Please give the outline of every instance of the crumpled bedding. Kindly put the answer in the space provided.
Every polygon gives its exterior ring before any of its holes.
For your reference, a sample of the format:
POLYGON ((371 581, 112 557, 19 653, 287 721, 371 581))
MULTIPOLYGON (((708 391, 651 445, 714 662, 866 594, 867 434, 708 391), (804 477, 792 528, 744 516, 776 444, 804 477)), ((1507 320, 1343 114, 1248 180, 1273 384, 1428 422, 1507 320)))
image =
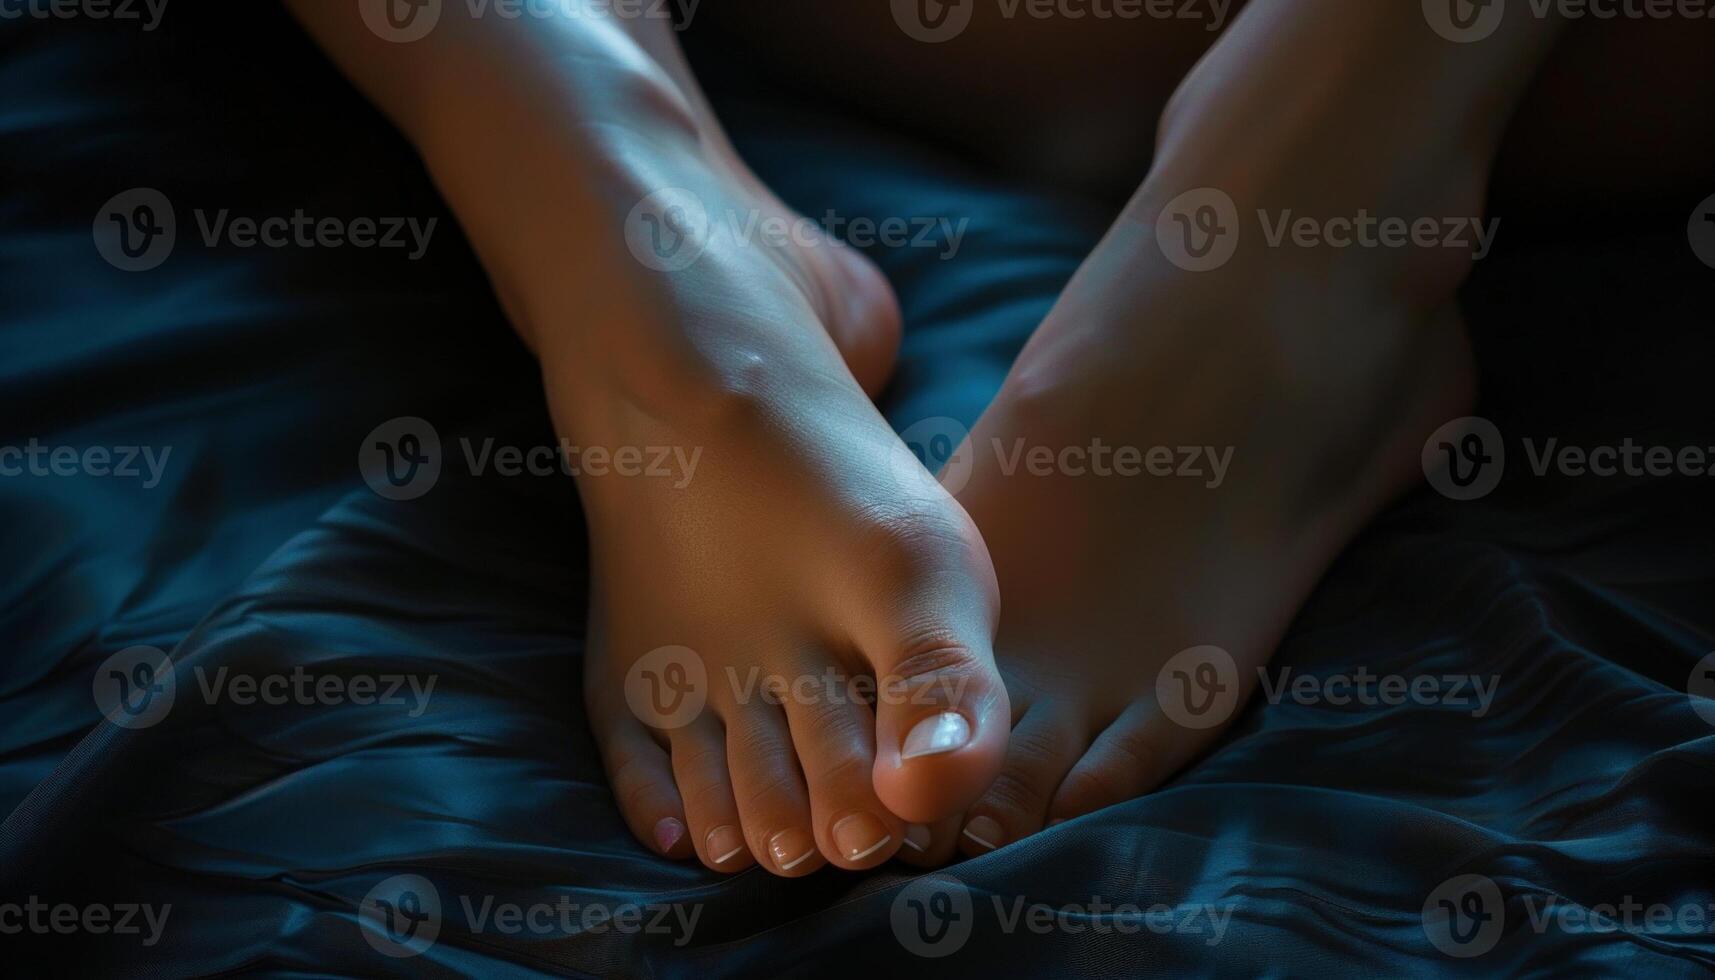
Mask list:
MULTIPOLYGON (((1715 711, 1686 693, 1693 669, 1715 646, 1715 517, 1708 478, 1533 477, 1518 444, 1496 493, 1461 503, 1424 488, 1379 517, 1329 571, 1275 658, 1295 674, 1493 677, 1491 704, 1254 701, 1215 751, 1164 789, 924 878, 901 866, 782 882, 757 869, 729 878, 651 856, 623 828, 582 717, 579 662, 586 580, 583 522, 568 478, 473 476, 453 455, 460 439, 551 446, 536 369, 510 333, 468 249, 408 149, 269 3, 173 8, 154 32, 110 21, 0 21, 0 167, 0 446, 153 447, 160 476, 2 475, 4 600, 0 605, 0 903, 170 909, 158 932, 25 929, 0 938, 8 960, 44 975, 817 975, 874 970, 993 976, 1611 975, 1700 976, 1715 971, 1715 938, 1683 910, 1715 904, 1715 711), (248 248, 200 239, 191 211, 440 218, 437 235, 420 261, 386 249, 248 248), (175 254, 149 273, 116 270, 91 245, 91 219, 110 197, 137 186, 161 189, 180 214, 175 254), (431 421, 449 460, 432 491, 408 501, 372 493, 355 464, 367 432, 399 416, 431 421), (139 644, 171 653, 178 695, 159 723, 132 729, 105 721, 92 692, 108 657, 139 644), (391 704, 246 704, 197 693, 210 677, 411 677, 391 704), (408 957, 388 955, 364 901, 410 902, 399 882, 427 882, 443 907, 434 941, 408 957), (1494 889, 1451 905, 1483 916, 1478 955, 1448 955, 1424 917, 1442 883, 1471 874, 1494 889), (1666 906, 1674 922, 1589 923, 1588 909, 1666 906), (505 906, 552 908, 549 928, 503 929, 505 906)), ((804 213, 969 217, 957 257, 911 248, 875 254, 897 286, 909 326, 903 364, 884 407, 900 427, 933 415, 972 421, 1112 210, 1045 189, 1013 186, 857 123, 797 108, 780 96, 728 106, 729 122, 763 176, 804 213)), ((1483 413, 1508 435, 1583 444, 1715 444, 1706 380, 1712 274, 1685 249, 1683 212, 1631 215, 1626 226, 1504 234, 1465 296, 1484 379, 1483 413)))

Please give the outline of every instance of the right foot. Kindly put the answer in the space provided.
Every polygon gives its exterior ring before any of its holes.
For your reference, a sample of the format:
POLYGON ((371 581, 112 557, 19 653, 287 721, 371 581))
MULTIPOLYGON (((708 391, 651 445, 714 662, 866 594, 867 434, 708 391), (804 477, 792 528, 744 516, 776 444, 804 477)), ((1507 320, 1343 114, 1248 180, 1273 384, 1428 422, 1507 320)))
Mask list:
POLYGON ((802 876, 829 862, 850 869, 874 867, 906 843, 907 820, 929 822, 962 812, 993 781, 1004 755, 1010 708, 989 652, 998 606, 992 566, 972 522, 926 471, 900 467, 902 445, 864 392, 879 387, 897 341, 897 310, 881 274, 857 253, 831 243, 770 245, 733 234, 754 219, 800 220, 763 189, 718 137, 700 133, 683 142, 653 140, 602 185, 608 241, 581 250, 567 281, 527 298, 556 429, 581 447, 671 447, 697 463, 667 479, 580 475, 577 483, 589 526, 592 587, 584 698, 618 804, 633 834, 658 852, 730 873, 757 863, 777 875, 802 876), (663 188, 679 189, 642 210, 632 207, 663 188))

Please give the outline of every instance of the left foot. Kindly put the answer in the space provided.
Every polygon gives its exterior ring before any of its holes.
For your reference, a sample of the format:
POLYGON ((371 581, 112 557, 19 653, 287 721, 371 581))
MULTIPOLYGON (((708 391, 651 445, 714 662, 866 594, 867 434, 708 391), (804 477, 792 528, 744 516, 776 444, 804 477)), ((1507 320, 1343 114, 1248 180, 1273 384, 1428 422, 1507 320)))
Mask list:
POLYGON ((1489 161, 1517 95, 1555 36, 1559 22, 1511 19, 1484 45, 1452 45, 1423 28, 1417 9, 1352 0, 1253 0, 1177 91, 1163 116, 1154 170, 1123 216, 1070 283, 963 448, 973 469, 958 496, 988 543, 1004 603, 995 649, 1015 720, 1001 776, 965 816, 916 833, 925 846, 904 856, 917 864, 986 853, 1044 827, 1148 792, 1210 747, 1256 685, 1258 673, 1321 574, 1367 520, 1417 478, 1424 438, 1472 404, 1475 378, 1454 294, 1474 258, 1468 247, 1335 247, 1335 233, 1363 214, 1404 220, 1480 218, 1489 161), (1322 246, 1271 236, 1254 226, 1257 213, 1328 232, 1322 246), (1217 234, 1242 221, 1236 250, 1206 261, 1217 234), (1198 475, 1181 475, 1182 447, 1198 447, 1198 475))
MULTIPOLYGON (((1475 390, 1465 334, 1449 295, 1435 302, 1428 290, 1373 287, 1387 278, 1357 260, 1338 266, 1322 253, 1240 257, 1215 272, 1189 274, 1167 263, 1155 238, 1156 201, 1146 192, 1086 263, 1027 347, 961 453, 972 469, 962 490, 954 467, 942 474, 989 543, 1005 603, 995 650, 1011 698, 1014 726, 1002 775, 965 816, 916 832, 923 849, 900 852, 909 863, 940 864, 957 848, 974 857, 1064 820, 1147 793, 1209 748, 1242 706, 1294 614, 1340 549, 1387 502, 1421 476, 1420 451, 1427 433, 1465 412, 1475 390)), ((1404 282, 1458 281, 1432 268, 1407 271, 1404 282)))
POLYGON ((900 856, 934 864, 957 847, 973 857, 1061 821, 1147 793, 1206 750, 1243 705, 1293 615, 1341 548, 1388 500, 1420 477, 1420 451, 1426 434, 1464 411, 1474 389, 1462 325, 1455 314, 1359 296, 1305 303, 1288 280, 1259 276, 1241 291, 1232 276, 1195 277, 1166 266, 1148 228, 1120 226, 1091 260, 1020 357, 1001 392, 962 450, 974 469, 958 495, 988 543, 1005 601, 995 655, 1011 699, 1014 727, 1002 775, 963 819, 934 827, 932 844, 900 856), (1360 332, 1370 340, 1391 333, 1359 371, 1360 332), (1128 275, 1111 274, 1123 257, 1128 275))

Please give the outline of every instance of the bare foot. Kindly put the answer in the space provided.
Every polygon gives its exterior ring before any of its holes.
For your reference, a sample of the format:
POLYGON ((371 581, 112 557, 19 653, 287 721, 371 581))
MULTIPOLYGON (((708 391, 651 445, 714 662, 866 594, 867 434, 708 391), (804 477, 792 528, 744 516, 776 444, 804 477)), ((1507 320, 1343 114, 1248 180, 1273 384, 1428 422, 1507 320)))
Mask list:
POLYGON ((1341 547, 1392 496, 1421 477, 1419 455, 1425 434, 1462 411, 1472 383, 1457 319, 1429 311, 1353 304, 1337 314, 1320 303, 1313 324, 1278 284, 1210 288, 1151 266, 1152 230, 1121 229, 1103 247, 1129 251, 1129 277, 1083 276, 1052 314, 971 436, 972 476, 959 498, 976 519, 994 556, 1007 606, 996 651, 1011 697, 1015 726, 1004 771, 958 830, 964 852, 977 855, 1068 818, 1145 794, 1202 753, 1243 705, 1295 611, 1341 547), (1280 344, 1289 331, 1344 327, 1395 335, 1394 349, 1374 359, 1368 376, 1320 380, 1280 344))
POLYGON ((1148 792, 1207 749, 1240 708, 1298 607, 1340 550, 1371 516, 1418 477, 1424 438, 1472 404, 1475 374, 1453 296, 1481 247, 1469 232, 1481 219, 1488 165, 1510 109, 1559 27, 1548 20, 1510 22, 1484 45, 1454 45, 1424 29, 1415 9, 1350 0, 1254 0, 1177 91, 1163 117, 1156 163, 1148 179, 1034 336, 963 450, 972 468, 959 498, 983 530, 1007 604, 996 647, 1016 721, 1003 774, 963 820, 930 827, 919 863, 985 853, 1044 827, 1148 792))
MULTIPOLYGON (((990 654, 998 598, 987 553, 965 511, 910 457, 864 391, 884 382, 899 330, 892 295, 877 270, 851 250, 818 239, 723 149, 704 137, 689 153, 655 141, 642 166, 606 177, 611 240, 581 253, 567 296, 603 297, 565 311, 579 329, 534 331, 557 429, 577 446, 654 454, 668 449, 682 464, 667 478, 580 475, 578 484, 590 527, 592 599, 585 686, 589 714, 621 809, 634 833, 658 852, 733 872, 757 863, 779 875, 802 876, 829 862, 851 869, 879 865, 905 844, 903 819, 936 820, 962 812, 998 773, 1008 731, 1008 703, 990 654)), ((530 314, 539 325, 548 309, 536 298, 530 314)))

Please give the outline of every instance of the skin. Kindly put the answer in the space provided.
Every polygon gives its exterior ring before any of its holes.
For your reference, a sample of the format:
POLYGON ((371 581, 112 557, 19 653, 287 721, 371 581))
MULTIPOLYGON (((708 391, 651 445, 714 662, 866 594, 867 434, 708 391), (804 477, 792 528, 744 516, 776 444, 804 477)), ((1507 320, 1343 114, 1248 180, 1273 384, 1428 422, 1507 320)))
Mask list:
POLYGON ((896 302, 878 270, 852 250, 823 239, 746 240, 732 229, 754 221, 799 221, 744 167, 706 106, 664 21, 613 19, 597 5, 564 20, 481 18, 450 4, 428 37, 392 44, 364 25, 355 5, 302 1, 291 8, 331 54, 412 139, 475 247, 510 318, 540 360, 549 409, 560 435, 577 446, 695 451, 700 463, 688 483, 579 474, 578 489, 590 527, 593 590, 585 665, 586 708, 623 816, 640 841, 666 857, 696 857, 721 872, 759 864, 776 875, 803 876, 828 863, 859 869, 884 862, 903 846, 905 820, 934 821, 962 812, 996 776, 1005 747, 1010 708, 991 655, 998 605, 991 562, 971 519, 904 448, 870 400, 890 371, 900 335, 896 302), (689 718, 635 695, 695 665, 703 705, 689 718), (703 229, 669 228, 670 208, 638 214, 662 188, 674 188, 711 217, 703 229), (649 251, 664 233, 692 236, 689 265, 663 264, 649 251), (907 756, 918 726, 956 736, 907 756), (752 685, 746 678, 831 679, 824 687, 752 685), (850 696, 850 680, 874 678, 874 697, 850 696), (691 651, 673 666, 658 661, 662 649, 691 651))
MULTIPOLYGON (((1216 646, 1232 659, 1240 704, 1293 614, 1335 555, 1367 519, 1415 479, 1424 435, 1472 404, 1474 372, 1453 297, 1471 258, 1446 249, 1248 248, 1217 270, 1191 273, 1164 259, 1156 221, 1182 192, 1217 187, 1241 214, 1479 216, 1510 120, 1564 27, 1554 20, 1511 18, 1484 43, 1454 46, 1426 30, 1418 7, 1349 0, 1254 0, 1185 76, 1208 42, 1160 30, 1151 83, 1127 94, 1163 106, 1153 152, 1121 148, 1103 159, 1150 159, 1148 176, 1022 354, 964 449, 973 466, 954 494, 899 460, 900 447, 868 401, 889 373, 900 326, 890 291, 873 266, 827 241, 762 247, 714 232, 694 266, 668 273, 640 267, 618 236, 632 206, 663 186, 688 188, 710 212, 792 217, 731 151, 664 25, 583 18, 563 29, 453 20, 418 45, 379 45, 352 16, 294 5, 332 54, 415 141, 475 244, 519 332, 539 355, 555 425, 579 445, 671 445, 708 450, 694 488, 580 481, 594 565, 586 705, 623 813, 637 837, 661 853, 732 872, 757 863, 780 875, 975 854, 1152 789, 1206 750, 1222 729, 1181 725, 1158 702, 1157 680, 1180 650, 1216 646), (1234 463, 1218 491, 1197 482, 1006 472, 993 445, 1084 446, 1099 438, 1109 446, 1226 446, 1234 463), (691 720, 651 717, 623 697, 656 649, 688 645, 708 677, 707 706, 691 720), (724 680, 752 669, 788 677, 908 679, 923 698, 754 697, 724 680), (950 709, 969 721, 972 738, 954 751, 901 759, 910 726, 950 709)), ((930 86, 908 100, 918 112, 938 104, 954 135, 980 146, 992 128, 977 111, 956 117, 930 86)), ((1006 39, 979 24, 948 70, 951 90, 1006 39)), ((1104 50, 1089 40, 1045 45, 1047 72, 1104 50)), ((1056 97, 1050 117, 1080 103, 1056 97)))
POLYGON ((1003 595, 1030 597, 1007 607, 996 649, 1011 696, 1016 723, 1002 775, 964 819, 935 825, 912 864, 981 855, 1058 822, 1147 793, 1206 750, 1235 716, 1294 614, 1326 567, 1368 518, 1416 480, 1424 437, 1474 402, 1474 371, 1453 294, 1471 267, 1468 250, 1262 247, 1257 232, 1219 269, 1189 272, 1164 258, 1156 221, 1180 193, 1215 186, 1235 200, 1237 216, 1289 209, 1300 215, 1482 215, 1486 178, 1509 113, 1561 29, 1556 22, 1516 18, 1485 43, 1452 46, 1424 28, 1416 7, 1347 0, 1255 0, 1174 94, 1164 114, 1154 169, 1026 347, 969 441, 973 472, 958 497, 979 524, 995 561, 1003 595), (1199 481, 1005 472, 993 445, 1087 445, 1097 437, 1112 446, 1227 446, 1235 461, 1218 491, 1199 481), (1160 687, 1181 650, 1222 650, 1233 699, 1213 724, 1169 710, 1160 687))

